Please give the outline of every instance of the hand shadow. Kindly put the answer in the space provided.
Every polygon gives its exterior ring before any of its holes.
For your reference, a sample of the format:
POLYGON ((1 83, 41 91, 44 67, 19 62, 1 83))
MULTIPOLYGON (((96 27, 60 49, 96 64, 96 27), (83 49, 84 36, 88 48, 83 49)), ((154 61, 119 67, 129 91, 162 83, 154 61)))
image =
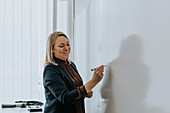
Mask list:
POLYGON ((105 113, 161 113, 161 111, 157 108, 152 108, 148 107, 145 103, 145 99, 148 93, 148 88, 150 80, 149 73, 149 71, 147 65, 143 63, 142 58, 142 43, 140 37, 136 35, 130 35, 121 42, 120 50, 119 52, 119 56, 115 59, 109 63, 107 65, 103 82, 102 84, 101 93, 102 98, 107 99, 107 104, 105 109, 105 113))

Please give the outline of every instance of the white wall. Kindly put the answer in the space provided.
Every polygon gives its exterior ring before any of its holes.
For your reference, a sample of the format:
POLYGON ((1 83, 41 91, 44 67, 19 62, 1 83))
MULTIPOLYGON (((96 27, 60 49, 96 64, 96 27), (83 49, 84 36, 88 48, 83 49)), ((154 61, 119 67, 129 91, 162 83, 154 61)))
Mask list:
MULTIPOLYGON (((54 31, 61 31, 65 33, 69 38, 72 44, 73 42, 73 1, 57 0, 13 0, 0 0, 0 50, 0 104, 6 104, 13 103, 17 100, 40 100, 45 102, 44 95, 44 91, 42 83, 42 77, 44 65, 45 58, 46 46, 47 37, 54 31)), ((73 50, 70 58, 73 59, 73 50)), ((0 111, 1 113, 1 106, 0 111)))
MULTIPOLYGON (((61 31, 65 33, 69 38, 72 45, 73 43, 73 1, 68 0, 8 0, 0 0, 0 60, 0 104, 8 104, 13 103, 17 100, 39 100, 45 102, 44 94, 44 90, 42 82, 42 78, 45 58, 46 46, 46 42, 49 35, 54 31, 61 31)), ((20 110, 16 111, 14 109, 10 109, 13 111, 5 111, 7 110, 0 107, 0 112, 21 112, 20 110)), ((70 58, 73 59, 73 49, 70 58)), ((27 112, 24 109, 23 112, 27 112)))
POLYGON ((86 2, 87 4, 83 6, 85 2, 77 0, 75 24, 75 61, 78 66, 79 70, 83 77, 85 82, 91 78, 92 74, 89 69, 98 66, 101 64, 108 64, 107 68, 109 71, 105 76, 106 83, 99 84, 94 90, 94 96, 91 100, 86 98, 86 112, 91 113, 98 112, 103 113, 106 109, 113 113, 170 113, 170 100, 169 96, 170 92, 170 79, 169 75, 170 73, 169 69, 170 65, 170 54, 169 49, 170 35, 169 31, 170 27, 170 14, 169 16, 170 8, 170 2, 167 0, 154 0, 149 1, 145 0, 129 0, 131 1, 123 0, 90 0, 86 2), (111 97, 108 98, 108 102, 110 102, 110 106, 107 106, 103 101, 100 91, 101 85, 110 90, 111 97), (107 78, 111 79, 110 84, 107 78))
MULTIPOLYGON (((65 33, 68 37, 72 47, 73 49, 74 44, 72 43, 74 42, 73 37, 74 36, 73 31, 74 31, 73 26, 73 21, 74 15, 73 10, 74 4, 73 0, 55 0, 57 1, 57 5, 56 16, 57 14, 56 18, 57 16, 56 21, 57 23, 55 31, 61 31, 65 33)), ((74 55, 73 52, 74 51, 72 48, 70 56, 71 61, 72 60, 73 60, 74 55)))
MULTIPOLYGON (((31 100, 29 99, 42 100, 42 102, 44 98, 44 94, 43 90, 41 77, 42 77, 43 66, 45 59, 45 48, 47 36, 48 32, 52 32, 47 28, 51 28, 45 23, 50 23, 48 19, 46 19, 46 10, 48 6, 46 0, 35 0, 37 1, 31 0, 1 0, 0 3, 0 61, 0 104, 6 104, 13 103, 17 100, 31 100)), ((50 18, 50 16, 48 13, 48 18, 50 18)), ((0 111, 1 113, 1 108, 0 111)))

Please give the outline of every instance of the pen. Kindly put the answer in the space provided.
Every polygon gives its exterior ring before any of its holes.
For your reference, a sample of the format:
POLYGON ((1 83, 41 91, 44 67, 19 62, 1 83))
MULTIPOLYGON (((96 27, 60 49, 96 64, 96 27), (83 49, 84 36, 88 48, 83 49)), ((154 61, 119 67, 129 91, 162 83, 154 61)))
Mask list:
MULTIPOLYGON (((90 70, 93 71, 94 71, 98 68, 94 68, 92 69, 90 70)), ((104 65, 105 68, 107 65, 104 65)))

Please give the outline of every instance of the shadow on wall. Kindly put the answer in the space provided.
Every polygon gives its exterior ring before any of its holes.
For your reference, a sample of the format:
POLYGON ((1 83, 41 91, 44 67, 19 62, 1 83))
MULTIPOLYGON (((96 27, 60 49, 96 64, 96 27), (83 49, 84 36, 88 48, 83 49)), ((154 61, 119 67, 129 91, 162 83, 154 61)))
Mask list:
POLYGON ((130 35, 121 42, 121 48, 120 46, 119 56, 108 64, 106 68, 105 76, 102 86, 101 90, 101 94, 102 98, 106 99, 106 105, 104 113, 163 113, 157 108, 149 107, 145 102, 146 96, 147 96, 150 79, 149 75, 149 71, 147 65, 142 62, 142 43, 140 37, 136 35, 130 35))

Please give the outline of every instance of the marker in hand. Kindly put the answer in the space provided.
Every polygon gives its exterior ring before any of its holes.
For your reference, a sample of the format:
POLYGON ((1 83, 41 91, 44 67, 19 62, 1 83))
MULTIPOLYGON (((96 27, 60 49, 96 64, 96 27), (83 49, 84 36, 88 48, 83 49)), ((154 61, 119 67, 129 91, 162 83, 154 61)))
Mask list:
MULTIPOLYGON (((94 68, 92 69, 90 70, 93 71, 94 71, 98 68, 94 68)), ((105 68, 107 65, 104 65, 105 68)))

